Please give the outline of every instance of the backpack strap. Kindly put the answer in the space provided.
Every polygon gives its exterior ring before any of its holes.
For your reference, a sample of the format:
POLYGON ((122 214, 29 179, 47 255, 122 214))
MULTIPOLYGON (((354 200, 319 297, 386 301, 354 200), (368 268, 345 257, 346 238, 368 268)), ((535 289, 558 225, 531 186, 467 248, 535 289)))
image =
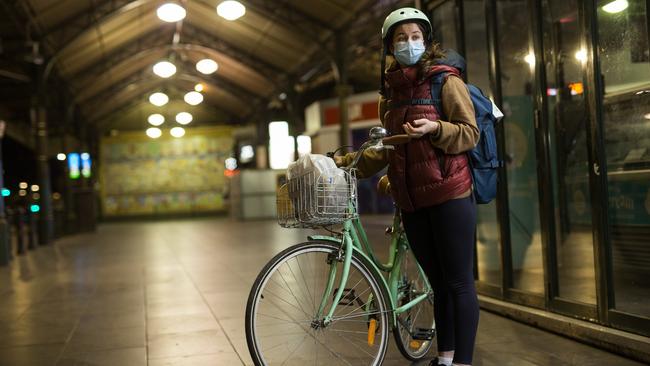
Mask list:
POLYGON ((387 108, 389 109, 393 109, 405 106, 416 105, 435 105, 435 103, 433 99, 427 98, 421 98, 419 99, 394 100, 388 100, 387 103, 387 108))
POLYGON ((442 106, 442 88, 447 79, 452 72, 446 71, 435 74, 431 77, 431 94, 434 106, 440 117, 444 119, 444 112, 442 106))

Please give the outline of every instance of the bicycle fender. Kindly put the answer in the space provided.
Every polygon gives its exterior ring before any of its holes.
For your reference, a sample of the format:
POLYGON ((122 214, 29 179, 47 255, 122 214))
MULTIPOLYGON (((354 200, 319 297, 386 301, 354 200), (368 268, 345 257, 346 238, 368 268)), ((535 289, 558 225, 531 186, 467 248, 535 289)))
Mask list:
POLYGON ((341 244, 341 239, 330 236, 322 235, 311 235, 313 236, 308 236, 308 240, 313 241, 327 241, 341 244))

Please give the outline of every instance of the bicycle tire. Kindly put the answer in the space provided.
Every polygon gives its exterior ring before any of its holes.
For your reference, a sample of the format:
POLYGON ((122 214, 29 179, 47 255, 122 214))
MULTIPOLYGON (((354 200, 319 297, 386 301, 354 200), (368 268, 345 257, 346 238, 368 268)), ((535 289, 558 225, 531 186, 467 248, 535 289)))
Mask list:
MULTIPOLYGON (((312 269, 320 266, 320 261, 338 253, 340 245, 323 241, 310 241, 295 245, 281 252, 265 265, 252 286, 247 303, 245 325, 247 344, 253 362, 258 366, 291 365, 336 365, 366 365, 379 366, 383 361, 387 348, 390 323, 385 286, 377 278, 366 259, 353 253, 350 268, 350 276, 346 286, 355 286, 345 293, 344 300, 354 305, 339 303, 334 314, 335 322, 318 330, 313 328, 312 318, 295 318, 293 314, 311 315, 308 308, 314 309, 315 314, 323 292, 319 292, 319 286, 325 287, 328 273, 312 269), (304 337, 297 347, 288 347, 294 333, 304 337), (306 349, 307 356, 295 352, 302 347, 309 336, 309 344, 314 350, 306 349), (294 275, 292 280, 286 281, 283 271, 287 276, 301 271, 303 282, 294 275), (272 291, 281 291, 289 301, 276 301, 281 297, 272 291), (299 290, 308 298, 301 300, 295 295, 299 290), (375 332, 370 331, 373 318, 376 325, 375 332), (304 270, 313 272, 315 276, 305 276, 304 270), (366 288, 358 288, 363 281, 366 288), (371 333, 374 343, 370 345, 371 333), (367 339, 365 346, 361 339, 367 339), (280 284, 275 280, 281 278, 280 284)), ((325 313, 332 306, 334 290, 327 302, 325 313)), ((337 270, 336 285, 343 266, 339 264, 337 270)))
MULTIPOLYGON (((401 314, 396 314, 396 322, 393 329, 393 335, 398 349, 403 356, 411 361, 417 361, 423 359, 429 351, 433 343, 433 339, 424 341, 422 340, 415 340, 411 335, 416 328, 431 329, 435 330, 435 322, 433 308, 433 294, 430 292, 430 296, 417 304, 412 308, 401 314)), ((423 278, 418 264, 409 249, 402 254, 400 266, 400 274, 398 277, 398 295, 396 301, 398 306, 405 304, 419 295, 429 291, 430 287, 426 278, 423 278)))

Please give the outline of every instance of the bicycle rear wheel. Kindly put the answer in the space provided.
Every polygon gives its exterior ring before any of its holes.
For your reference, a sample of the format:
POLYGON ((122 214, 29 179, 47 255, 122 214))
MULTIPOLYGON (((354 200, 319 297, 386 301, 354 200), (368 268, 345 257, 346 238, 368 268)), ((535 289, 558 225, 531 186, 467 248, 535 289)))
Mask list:
POLYGON ((246 331, 248 347, 255 365, 380 365, 384 357, 388 341, 388 311, 382 286, 374 276, 364 258, 353 255, 344 295, 337 305, 331 323, 325 326, 316 315, 327 286, 331 263, 336 263, 336 277, 332 294, 326 299, 325 314, 333 306, 333 299, 342 271, 343 263, 336 260, 340 246, 326 242, 313 241, 296 245, 281 252, 268 263, 258 276, 249 295, 246 312, 246 331))
POLYGON ((410 250, 406 250, 402 254, 398 279, 397 294, 397 307, 401 306, 427 292, 429 296, 408 310, 396 315, 397 321, 393 330, 394 337, 398 348, 404 357, 412 361, 420 360, 425 357, 432 345, 435 334, 435 322, 433 308, 433 294, 430 290, 429 283, 420 268, 418 263, 410 250))

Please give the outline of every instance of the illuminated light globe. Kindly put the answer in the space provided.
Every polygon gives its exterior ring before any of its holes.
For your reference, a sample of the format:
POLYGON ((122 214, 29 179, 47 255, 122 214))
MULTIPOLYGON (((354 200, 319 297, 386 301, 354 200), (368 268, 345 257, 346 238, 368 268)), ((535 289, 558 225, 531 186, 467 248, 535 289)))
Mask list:
POLYGON ((245 15, 246 9, 244 5, 237 1, 228 0, 230 1, 224 1, 217 6, 216 11, 217 9, 217 14, 226 19, 232 21, 237 19, 245 15))
POLYGON ((171 23, 179 21, 186 17, 186 10, 181 6, 177 4, 173 3, 166 3, 158 8, 156 13, 157 13, 158 18, 166 22, 170 22, 171 23))
POLYGON ((586 50, 582 49, 575 53, 575 57, 579 62, 583 63, 587 61, 588 57, 586 50))
POLYGON ((66 154, 62 153, 58 153, 57 156, 57 160, 61 161, 65 161, 66 159, 66 154))
POLYGON ((217 62, 211 59, 202 59, 196 63, 196 69, 203 74, 208 75, 213 73, 217 71, 218 67, 218 66, 217 62))
POLYGON ((532 69, 534 67, 536 62, 536 58, 534 54, 533 53, 529 53, 524 57, 524 61, 529 64, 529 65, 532 69))
POLYGON ((157 63, 153 66, 153 72, 157 75, 163 78, 168 78, 175 74, 177 69, 176 69, 175 65, 170 62, 166 61, 162 61, 157 63))
POLYGON ((185 134, 185 129, 181 127, 175 127, 170 130, 171 137, 172 136, 178 138, 183 137, 185 134))
POLYGON ((203 101, 203 96, 200 92, 192 91, 185 94, 184 98, 185 102, 193 106, 195 106, 199 104, 203 101))
POLYGON ((203 84, 199 84, 201 83, 195 85, 194 90, 197 92, 201 92, 205 89, 204 88, 203 84))
POLYGON ((148 123, 154 126, 158 126, 162 125, 165 121, 165 117, 163 115, 159 114, 153 114, 148 117, 148 123))
POLYGON ((629 4, 627 0, 617 0, 610 2, 602 7, 602 8, 605 12, 613 14, 621 12, 628 8, 629 4))
POLYGON ((148 128, 146 131, 147 136, 154 139, 161 137, 162 133, 162 132, 159 128, 155 127, 150 127, 152 128, 148 128))
POLYGON ((238 165, 237 164, 237 160, 234 158, 231 157, 225 160, 225 168, 228 170, 233 170, 237 169, 238 165))
POLYGON ((168 103, 169 99, 167 95, 163 93, 158 92, 153 94, 149 97, 149 99, 150 103, 156 106, 162 106, 168 103))
POLYGON ((189 124, 193 119, 193 117, 190 113, 186 112, 181 112, 176 115, 176 122, 183 125, 189 124))

